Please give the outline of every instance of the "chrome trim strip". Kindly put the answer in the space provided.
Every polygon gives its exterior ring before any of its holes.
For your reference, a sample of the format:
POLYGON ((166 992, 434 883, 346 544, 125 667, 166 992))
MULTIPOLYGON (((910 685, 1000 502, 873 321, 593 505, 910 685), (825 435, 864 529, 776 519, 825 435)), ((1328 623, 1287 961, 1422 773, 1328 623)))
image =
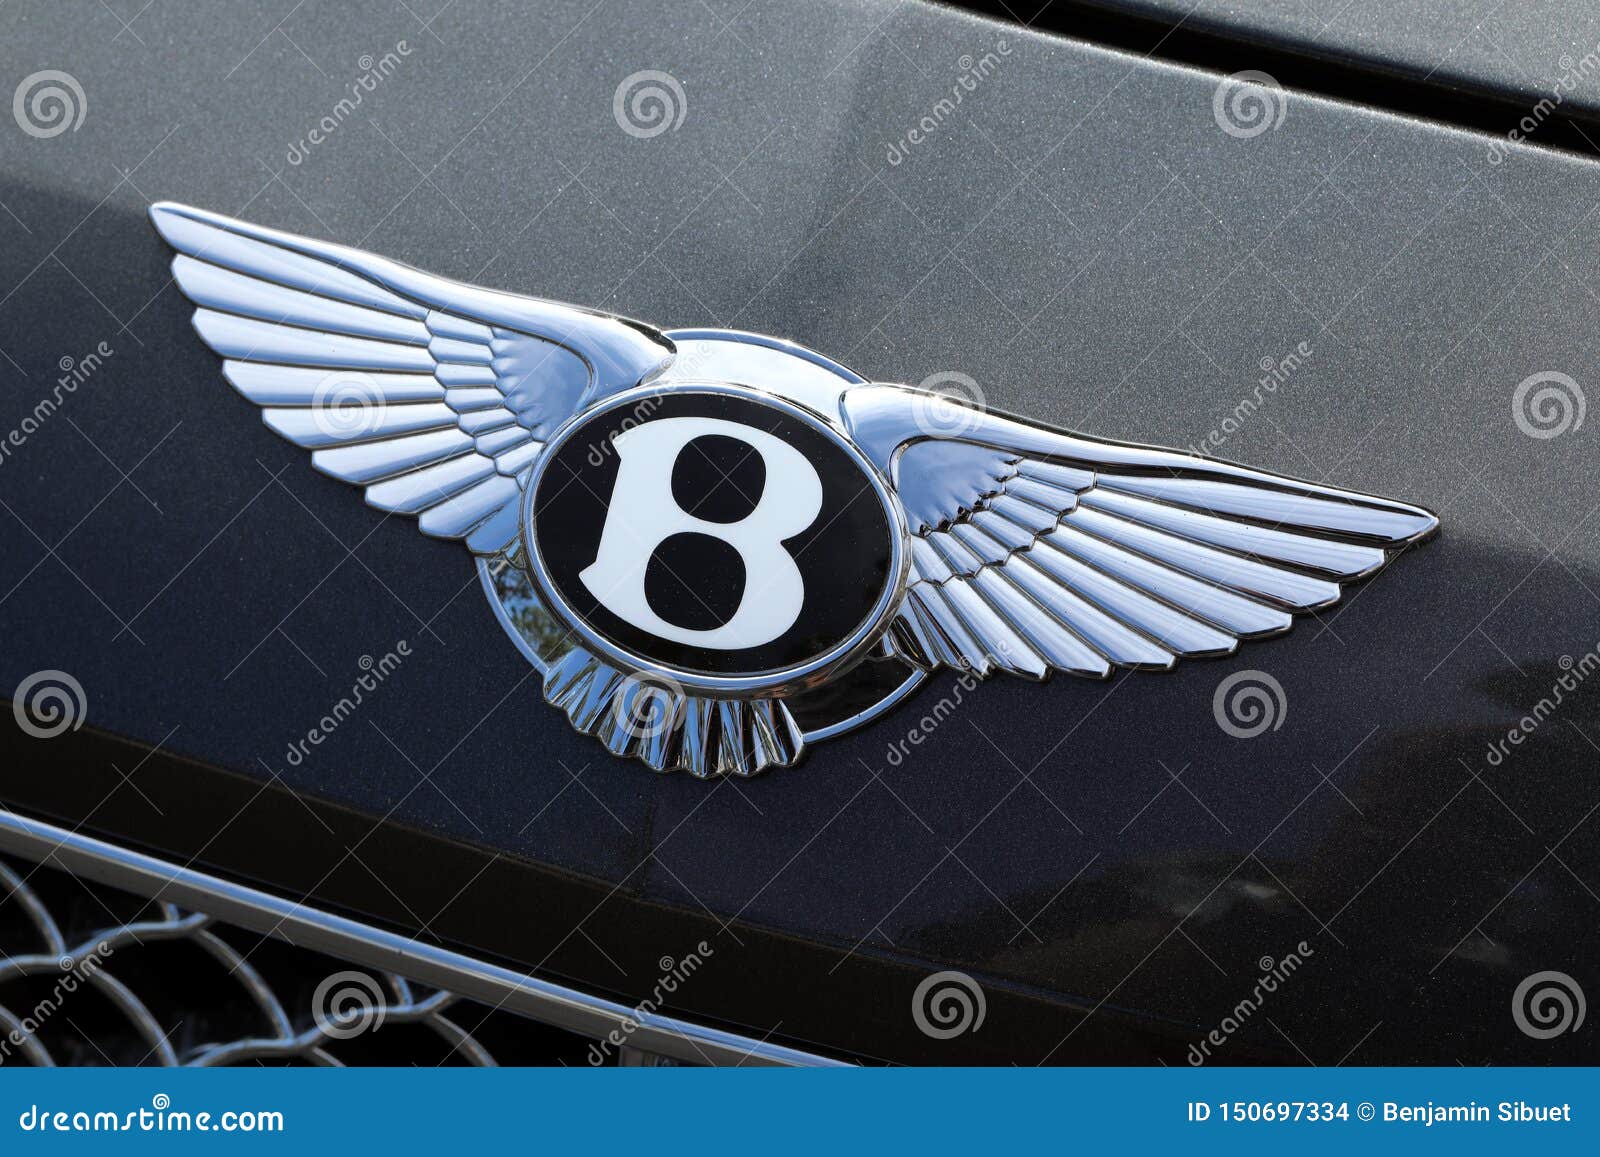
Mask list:
POLYGON ((101 883, 190 908, 260 933, 278 936, 296 945, 443 988, 469 998, 516 1011, 544 1023, 603 1040, 613 1030, 623 1031, 629 1046, 693 1063, 732 1065, 839 1066, 843 1062, 628 1007, 304 905, 5 810, 0 810, 0 850, 54 865, 101 883), (629 1034, 622 1026, 629 1022, 639 1026, 629 1034))
POLYGON ((777 350, 800 357, 834 373, 852 384, 865 384, 868 380, 832 359, 789 340, 737 330, 702 328, 687 328, 664 332, 664 336, 675 342, 697 340, 721 340, 741 342, 777 350))
POLYGON ((927 676, 928 672, 912 669, 903 682, 877 702, 853 715, 829 725, 805 732, 804 737, 807 742, 815 742, 843 734, 872 720, 897 705, 919 686, 927 676))

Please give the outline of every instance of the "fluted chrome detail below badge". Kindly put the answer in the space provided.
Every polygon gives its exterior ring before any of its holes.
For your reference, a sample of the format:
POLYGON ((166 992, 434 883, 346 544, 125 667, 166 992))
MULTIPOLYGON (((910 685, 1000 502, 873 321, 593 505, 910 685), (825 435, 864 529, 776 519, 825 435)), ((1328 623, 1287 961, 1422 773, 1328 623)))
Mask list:
POLYGON ((747 774, 795 763, 806 746, 881 715, 939 666, 1041 679, 1055 671, 1104 678, 1116 667, 1170 668, 1180 658, 1230 654, 1242 640, 1278 634, 1384 564, 1387 553, 1434 532, 1438 520, 1423 508, 1172 451, 1089 439, 897 385, 869 383, 825 357, 781 340, 721 330, 664 332, 610 315, 449 281, 364 252, 263 228, 184 206, 156 204, 150 215, 174 249, 173 276, 196 305, 195 329, 224 360, 223 373, 279 434, 310 450, 317 470, 362 487, 371 506, 416 517, 424 534, 465 542, 502 626, 543 676, 545 698, 614 753, 698 775, 747 774))

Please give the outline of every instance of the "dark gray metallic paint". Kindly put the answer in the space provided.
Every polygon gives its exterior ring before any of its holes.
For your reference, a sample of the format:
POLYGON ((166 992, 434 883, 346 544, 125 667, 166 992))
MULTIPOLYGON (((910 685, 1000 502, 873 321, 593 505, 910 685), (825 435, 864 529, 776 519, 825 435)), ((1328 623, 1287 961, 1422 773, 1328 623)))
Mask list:
MULTIPOLYGON (((1511 990, 1529 972, 1560 968, 1597 990, 1596 699, 1589 687, 1497 767, 1484 754, 1600 636, 1600 535, 1593 426, 1536 441, 1512 421, 1512 390, 1540 370, 1592 381, 1597 360, 1594 226, 1600 174, 1591 163, 1523 149, 1491 168, 1482 137, 1294 95, 1279 128, 1245 141, 1219 132, 1211 107, 1217 78, 914 4, 544 5, 459 1, 425 29, 398 4, 310 5, 287 14, 160 3, 123 33, 96 3, 8 12, 0 74, 69 68, 91 101, 81 131, 36 141, 0 122, 0 369, 13 427, 53 385, 59 361, 108 342, 116 354, 1 466, 2 689, 44 666, 70 670, 87 688, 93 725, 689 909, 850 949, 919 959, 1117 1015, 1176 1022, 1171 1063, 1250 991, 1260 958, 1311 945, 1309 965, 1227 1056, 1478 1064, 1593 1059, 1592 1033, 1537 1043, 1513 1028, 1511 990), (362 245, 444 274, 679 325, 730 326, 794 338, 875 379, 967 372, 995 407, 1100 436, 1184 447, 1202 439, 1256 387, 1261 360, 1312 347, 1293 380, 1217 452, 1267 468, 1412 500, 1441 513, 1446 531, 1361 588, 1344 608, 1240 657, 1150 678, 984 684, 902 761, 889 754, 951 686, 935 678, 894 715, 829 745, 802 769, 731 787, 649 775, 599 756, 541 701, 530 668, 501 638, 453 544, 432 543, 313 472, 216 375, 143 213, 163 197, 362 245), (644 67, 677 75, 690 102, 680 130, 638 141, 612 123, 615 84, 644 67), (1252 666, 1280 680, 1289 704, 1281 727, 1249 741, 1215 723, 1211 696, 1224 676, 1252 666), (413 55, 299 166, 284 152, 343 95, 360 58, 403 40, 413 55), (284 753, 401 637, 414 652, 352 720, 296 767, 284 753), (899 165, 886 154, 978 57, 1006 41, 1004 64, 899 165)), ((1087 1060, 1078 1034, 1022 1060, 1087 1060)), ((649 976, 616 977, 596 951, 593 984, 648 989, 649 976)), ((0 775, 8 802, 29 794, 25 760, 0 775)), ((538 921, 537 896, 501 897, 510 919, 538 921)))

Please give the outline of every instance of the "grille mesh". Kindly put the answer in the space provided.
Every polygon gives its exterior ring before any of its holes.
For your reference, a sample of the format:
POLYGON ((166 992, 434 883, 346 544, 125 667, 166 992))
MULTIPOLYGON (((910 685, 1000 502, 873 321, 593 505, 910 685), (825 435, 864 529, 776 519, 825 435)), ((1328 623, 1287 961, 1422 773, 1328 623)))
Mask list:
MULTIPOLYGON (((183 909, 81 879, 57 868, 0 856, 0 1065, 402 1065, 589 1064, 589 1038, 381 971, 366 969, 183 909)), ((624 1049, 622 1063, 657 1063, 658 1058, 624 1049)))

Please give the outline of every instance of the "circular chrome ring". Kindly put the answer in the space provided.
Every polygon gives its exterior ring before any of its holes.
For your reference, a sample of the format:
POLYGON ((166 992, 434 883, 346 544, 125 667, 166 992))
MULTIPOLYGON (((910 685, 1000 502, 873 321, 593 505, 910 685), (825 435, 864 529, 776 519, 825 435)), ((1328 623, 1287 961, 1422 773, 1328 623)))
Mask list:
POLYGON ((877 642, 899 608, 904 593, 909 562, 909 541, 904 517, 886 480, 847 437, 824 415, 755 387, 736 383, 686 380, 637 387, 608 397, 567 420, 545 446, 523 495, 521 533, 527 569, 547 606, 592 651, 623 670, 647 676, 663 676, 699 695, 724 698, 787 697, 817 686, 859 660, 877 642), (547 568, 534 532, 533 505, 543 476, 561 446, 574 432, 604 414, 637 405, 641 401, 676 393, 720 394, 742 398, 777 410, 807 424, 839 448, 864 474, 885 514, 890 533, 890 568, 884 587, 869 613, 849 636, 826 651, 796 665, 744 675, 715 675, 650 660, 618 646, 589 626, 562 595, 547 568))

